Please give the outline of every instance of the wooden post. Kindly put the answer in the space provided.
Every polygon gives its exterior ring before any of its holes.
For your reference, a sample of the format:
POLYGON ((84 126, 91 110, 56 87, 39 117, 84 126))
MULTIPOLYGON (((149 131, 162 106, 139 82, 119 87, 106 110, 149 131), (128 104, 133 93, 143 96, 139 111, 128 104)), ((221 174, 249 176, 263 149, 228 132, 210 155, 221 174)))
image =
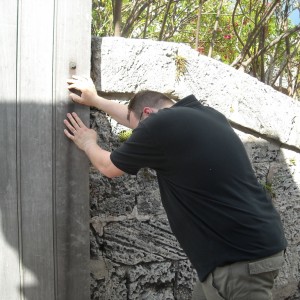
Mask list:
POLYGON ((89 213, 88 162, 84 155, 66 139, 63 133, 63 120, 67 112, 76 111, 87 124, 89 120, 89 112, 87 108, 75 106, 68 97, 66 79, 73 74, 89 75, 90 67, 90 31, 91 1, 71 0, 50 0, 45 2, 36 0, 2 0, 0 10, 0 35, 1 39, 0 54, 0 77, 1 81, 0 100, 0 131, 1 137, 0 160, 0 214, 1 218, 0 231, 0 265, 5 267, 0 276, 0 299, 79 299, 89 299, 89 213))

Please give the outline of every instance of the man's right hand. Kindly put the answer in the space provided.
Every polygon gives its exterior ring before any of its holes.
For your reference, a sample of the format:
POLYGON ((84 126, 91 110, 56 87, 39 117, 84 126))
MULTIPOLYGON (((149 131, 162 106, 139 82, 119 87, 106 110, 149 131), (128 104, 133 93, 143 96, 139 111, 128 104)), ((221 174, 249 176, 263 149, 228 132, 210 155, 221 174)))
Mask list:
POLYGON ((70 96, 74 102, 84 105, 96 107, 97 105, 97 92, 94 84, 91 78, 87 77, 79 76, 75 76, 75 75, 71 77, 73 78, 67 80, 68 85, 69 83, 68 89, 75 89, 81 92, 81 96, 71 92, 70 96))
POLYGON ((122 104, 116 101, 112 101, 105 98, 101 96, 98 96, 95 86, 91 78, 82 76, 77 76, 73 75, 72 78, 67 80, 68 85, 69 84, 68 88, 70 91, 70 96, 74 102, 91 107, 91 106, 103 111, 109 115, 120 124, 130 128, 133 128, 129 121, 128 116, 128 110, 127 105, 122 104), (79 95, 72 93, 71 89, 75 89, 79 91, 79 95))

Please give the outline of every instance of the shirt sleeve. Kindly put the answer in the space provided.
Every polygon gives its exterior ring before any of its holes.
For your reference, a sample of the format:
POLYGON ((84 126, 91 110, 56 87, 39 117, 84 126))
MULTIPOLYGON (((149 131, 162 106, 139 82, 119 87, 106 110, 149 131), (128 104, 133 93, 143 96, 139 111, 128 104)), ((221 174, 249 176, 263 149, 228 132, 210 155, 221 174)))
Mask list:
POLYGON ((129 139, 123 143, 120 147, 112 152, 110 157, 112 162, 116 167, 129 174, 134 175, 142 168, 146 167, 151 168, 155 170, 160 170, 164 164, 165 158, 164 152, 159 144, 155 139, 155 135, 150 133, 150 131, 145 125, 141 123, 133 132, 129 139))

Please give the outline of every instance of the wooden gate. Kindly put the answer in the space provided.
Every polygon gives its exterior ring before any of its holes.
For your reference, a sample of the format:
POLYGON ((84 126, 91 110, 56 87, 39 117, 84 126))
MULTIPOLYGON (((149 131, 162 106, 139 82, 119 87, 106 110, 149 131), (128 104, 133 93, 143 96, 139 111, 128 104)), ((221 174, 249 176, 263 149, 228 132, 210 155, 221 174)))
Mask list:
POLYGON ((90 74, 90 32, 91 0, 1 0, 0 9, 0 133, 1 140, 0 155, 0 300, 45 300, 50 299, 69 300, 80 300, 89 299, 89 202, 88 171, 89 165, 85 155, 67 140, 63 133, 63 120, 67 112, 76 111, 88 124, 89 118, 89 109, 73 105, 68 96, 66 79, 73 74, 90 74))

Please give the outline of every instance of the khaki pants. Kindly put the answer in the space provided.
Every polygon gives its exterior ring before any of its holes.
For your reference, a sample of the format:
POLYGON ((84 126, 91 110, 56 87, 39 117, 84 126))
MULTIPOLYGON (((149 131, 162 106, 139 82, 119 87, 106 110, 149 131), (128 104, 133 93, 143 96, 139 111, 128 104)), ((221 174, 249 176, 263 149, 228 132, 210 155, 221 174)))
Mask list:
POLYGON ((274 280, 277 276, 280 268, 283 265, 284 261, 283 251, 279 253, 269 257, 253 261, 239 262, 221 267, 217 267, 212 273, 210 273, 204 282, 198 281, 193 292, 192 300, 272 300, 272 291, 274 280))

